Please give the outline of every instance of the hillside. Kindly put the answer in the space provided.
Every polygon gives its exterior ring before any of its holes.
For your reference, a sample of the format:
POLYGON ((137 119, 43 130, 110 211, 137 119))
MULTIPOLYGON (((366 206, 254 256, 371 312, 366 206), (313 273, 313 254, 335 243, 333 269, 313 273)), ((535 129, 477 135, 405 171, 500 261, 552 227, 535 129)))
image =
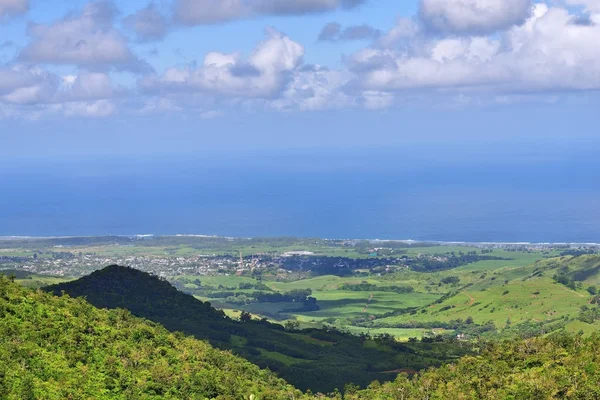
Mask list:
POLYGON ((474 399, 499 400, 510 399, 600 399, 600 350, 600 335, 596 334, 584 339, 581 335, 558 334, 551 337, 502 342, 488 345, 481 355, 465 357, 455 364, 427 371, 411 379, 401 374, 394 382, 381 385, 377 383, 362 391, 348 391, 344 398, 348 400, 367 400, 474 399))
MULTIPOLYGON (((275 376, 227 352, 215 349, 205 342, 169 332, 159 325, 133 316, 126 310, 99 310, 80 298, 58 297, 24 288, 0 274, 0 398, 10 400, 33 399, 219 399, 259 399, 264 400, 325 398, 301 393, 275 376)), ((586 338, 580 335, 555 334, 548 337, 483 344, 480 354, 461 358, 451 365, 425 371, 411 378, 402 373, 395 381, 382 384, 376 382, 363 390, 347 385, 344 399, 349 400, 484 399, 595 399, 600 397, 600 389, 597 384, 600 380, 600 335, 594 334, 586 338)), ((340 394, 330 397, 341 400, 340 394)))
POLYGON ((394 379, 395 374, 389 371, 408 370, 418 370, 443 364, 469 352, 470 346, 464 343, 420 343, 400 344, 386 337, 372 339, 345 334, 332 330, 313 329, 300 331, 287 331, 280 325, 262 321, 236 321, 226 317, 223 312, 215 310, 210 304, 178 291, 166 281, 134 269, 116 266, 110 266, 75 281, 52 286, 44 289, 59 295, 64 291, 73 297, 85 296, 90 303, 101 308, 126 308, 134 314, 162 324, 171 331, 181 331, 202 339, 207 339, 215 346, 233 351, 261 367, 267 367, 300 389, 326 393, 350 383, 357 384, 364 387, 374 380, 384 381, 394 379))
POLYGON ((0 274, 0 398, 9 400, 40 399, 55 400, 72 399, 246 399, 253 395, 261 399, 278 399, 303 398, 301 393, 267 371, 261 369, 227 352, 215 349, 206 343, 180 334, 173 334, 157 324, 133 316, 126 310, 99 310, 83 300, 56 296, 23 288, 0 274))
MULTIPOLYGON (((527 266, 511 266, 489 269, 476 269, 472 266, 458 268, 439 274, 416 277, 420 281, 427 279, 431 281, 453 282, 446 285, 446 294, 438 300, 420 308, 393 315, 379 315, 369 321, 357 322, 362 326, 395 328, 442 327, 455 328, 457 333, 470 331, 464 321, 470 321, 471 326, 490 326, 502 336, 530 337, 560 330, 575 332, 582 330, 587 334, 600 329, 600 315, 596 312, 597 294, 600 287, 600 255, 582 255, 577 256, 566 256, 544 259, 527 266)), ((388 278, 402 283, 402 275, 388 278)))

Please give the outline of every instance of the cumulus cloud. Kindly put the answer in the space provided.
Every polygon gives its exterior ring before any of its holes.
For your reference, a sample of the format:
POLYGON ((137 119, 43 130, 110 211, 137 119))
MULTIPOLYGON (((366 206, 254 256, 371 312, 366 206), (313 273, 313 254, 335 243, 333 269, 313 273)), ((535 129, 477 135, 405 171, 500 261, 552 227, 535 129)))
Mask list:
POLYGON ((332 11, 338 9, 348 9, 357 7, 366 0, 175 0, 174 13, 176 21, 185 25, 194 25, 218 23, 263 15, 299 15, 332 11))
POLYGON ((125 94, 125 89, 114 85, 109 75, 97 72, 80 71, 79 74, 61 77, 38 67, 29 67, 18 65, 11 68, 0 68, 0 106, 4 111, 5 116, 7 116, 6 110, 11 110, 10 116, 18 115, 28 107, 30 112, 35 114, 36 118, 57 113, 70 116, 87 114, 87 116, 108 116, 109 105, 115 99, 125 94))
POLYGON ((138 60, 129 47, 127 41, 113 26, 116 10, 112 1, 99 0, 87 4, 79 14, 72 14, 52 24, 33 24, 29 26, 28 32, 32 39, 31 43, 21 52, 20 59, 29 62, 60 64, 73 64, 90 68, 99 67, 111 67, 134 70, 145 68, 144 64, 138 60))
POLYGON ((343 40, 341 41, 362 40, 375 40, 381 35, 380 31, 366 24, 353 26, 350 26, 342 30, 341 25, 337 23, 333 22, 325 25, 317 38, 321 41, 336 41, 343 40))
POLYGON ((28 0, 0 0, 0 20, 4 18, 13 16, 23 14, 28 11, 29 4, 28 0))
POLYGON ((468 37, 453 37, 427 40, 417 39, 414 47, 388 48, 370 48, 358 52, 348 59, 349 68, 355 72, 357 85, 364 90, 397 91, 425 89, 444 90, 461 90, 503 93, 600 89, 600 54, 597 50, 597 39, 600 35, 600 27, 571 24, 573 16, 563 8, 551 8, 541 3, 536 5, 532 15, 522 26, 516 26, 505 32, 501 38, 476 36, 468 37))
POLYGON ((266 39, 259 44, 247 60, 243 60, 239 53, 232 53, 228 54, 217 52, 208 53, 200 67, 175 68, 167 69, 162 76, 148 76, 140 80, 140 86, 143 90, 151 92, 169 92, 176 91, 199 92, 217 96, 246 97, 274 97, 282 90, 289 78, 291 73, 301 64, 304 53, 304 48, 286 36, 273 30, 268 30, 266 39))
POLYGON ((88 100, 109 99, 117 96, 123 93, 124 89, 116 87, 113 83, 111 78, 107 73, 100 72, 81 71, 77 76, 70 75, 63 78, 61 89, 56 98, 60 101, 75 101, 88 100))
POLYGON ((48 101, 53 97, 61 82, 58 77, 38 67, 30 67, 16 66, 11 68, 0 69, 0 101, 16 104, 31 104, 48 101))
POLYGON ((158 9, 155 3, 150 3, 144 8, 129 16, 124 19, 124 23, 127 27, 135 32, 139 40, 144 41, 148 41, 159 40, 165 37, 168 31, 169 26, 167 19, 158 9))
MULTIPOLYGON (((216 117, 229 108, 252 109, 257 107, 281 111, 362 108, 376 110, 425 98, 481 105, 482 99, 504 103, 513 99, 551 97, 555 100, 562 92, 600 90, 600 55, 597 44, 600 33, 600 13, 591 12, 592 3, 585 0, 568 0, 587 7, 576 9, 537 3, 526 12, 527 18, 517 23, 506 23, 505 28, 489 28, 484 31, 468 18, 458 25, 455 16, 448 15, 444 23, 454 22, 432 35, 431 26, 424 25, 423 16, 401 19, 385 34, 367 25, 344 27, 334 21, 323 28, 319 39, 335 41, 368 39, 372 41, 369 46, 344 57, 342 69, 303 64, 304 46, 281 33, 268 28, 264 39, 246 56, 239 52, 230 53, 215 51, 206 54, 200 63, 172 67, 159 74, 146 71, 138 77, 136 89, 117 86, 111 77, 119 69, 135 60, 124 39, 114 28, 115 11, 110 3, 97 1, 53 24, 33 27, 42 30, 34 35, 32 44, 20 55, 23 60, 36 61, 28 52, 39 47, 46 49, 39 62, 75 64, 78 72, 74 75, 58 76, 35 66, 20 64, 0 68, 0 115, 16 115, 16 110, 31 109, 31 117, 51 114, 72 117, 106 117, 120 113, 143 115, 162 113, 186 113, 201 118, 216 117), (77 39, 85 51, 71 48, 77 39), (115 48, 125 49, 120 54, 115 48)), ((254 15, 258 3, 249 1, 219 0, 210 21, 218 14, 219 18, 232 19, 254 15)), ((136 17, 128 20, 140 35, 160 37, 161 32, 135 28, 136 17)), ((479 17, 486 19, 500 9, 490 7, 479 17)), ((158 10, 151 4, 133 16, 158 10)), ((464 0, 455 4, 484 4, 484 1, 464 0)), ((338 8, 350 3, 331 1, 329 6, 338 8)), ((210 0, 196 0, 193 4, 212 4, 210 0)))
POLYGON ((352 78, 352 74, 347 71, 332 70, 321 66, 309 65, 296 70, 280 97, 269 101, 266 107, 278 110, 304 110, 308 111, 317 110, 351 108, 356 107, 356 99, 351 95, 345 92, 343 88, 352 78))
POLYGON ((474 33, 479 34, 485 34, 508 28, 515 25, 520 25, 528 18, 532 5, 532 0, 421 0, 419 16, 423 23, 432 30, 444 33, 463 34, 474 33))

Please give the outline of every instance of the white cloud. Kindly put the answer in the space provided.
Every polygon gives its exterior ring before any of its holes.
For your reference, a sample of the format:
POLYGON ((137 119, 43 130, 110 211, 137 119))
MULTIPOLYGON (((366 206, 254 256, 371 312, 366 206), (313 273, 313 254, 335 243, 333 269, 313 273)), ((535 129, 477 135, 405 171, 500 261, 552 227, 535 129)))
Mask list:
POLYGON ((317 66, 307 66, 296 71, 291 78, 289 83, 280 98, 271 100, 267 103, 267 107, 279 110, 318 110, 331 109, 352 108, 357 106, 356 99, 344 91, 343 87, 348 83, 352 76, 349 72, 333 70, 317 66))
POLYGON ((16 15, 24 14, 28 10, 29 4, 28 0, 0 0, 0 20, 5 17, 8 17, 16 15))
POLYGON ((393 94, 387 92, 375 91, 365 91, 362 96, 363 104, 365 108, 372 110, 384 109, 390 107, 393 103, 395 99, 393 94))
POLYGON ((356 53, 348 61, 348 65, 356 74, 356 85, 366 90, 399 91, 422 89, 476 91, 491 93, 531 92, 600 89, 600 54, 597 50, 597 41, 600 36, 600 25, 584 26, 571 23, 573 16, 567 10, 560 8, 550 8, 544 4, 537 4, 531 17, 521 26, 516 26, 505 32, 500 38, 475 36, 469 37, 430 39, 416 38, 413 46, 403 47, 399 49, 369 48, 356 53))
POLYGON ((78 75, 69 75, 61 78, 56 75, 37 67, 16 66, 9 69, 0 69, 0 103, 6 111, 8 105, 22 106, 22 111, 28 106, 38 116, 71 110, 68 114, 75 114, 78 110, 87 109, 91 115, 92 111, 99 115, 107 115, 108 104, 112 99, 123 96, 126 92, 123 88, 117 87, 113 84, 109 75, 97 72, 80 71, 78 75))
POLYGON ((82 71, 76 76, 68 76, 64 78, 61 92, 59 94, 59 99, 63 101, 83 100, 102 99, 108 99, 117 96, 119 92, 124 90, 115 88, 109 75, 101 72, 96 72, 82 71))
POLYGON ((113 67, 123 69, 137 69, 142 68, 142 64, 131 51, 125 38, 113 27, 113 23, 116 11, 112 2, 99 0, 87 4, 78 15, 70 15, 50 25, 40 24, 31 24, 28 32, 33 41, 20 53, 20 59, 25 61, 32 62, 58 64, 72 64, 89 67, 113 67))
POLYGON ((162 76, 148 76, 140 81, 140 86, 144 89, 151 92, 170 92, 177 91, 200 92, 217 96, 244 97, 269 97, 276 96, 283 88, 291 72, 301 64, 304 53, 304 47, 293 41, 288 37, 272 30, 268 30, 266 39, 258 45, 247 61, 243 61, 238 53, 228 54, 214 52, 206 55, 201 67, 173 68, 167 69, 162 76))
POLYGON ((392 29, 381 37, 378 44, 383 47, 392 47, 397 45, 401 42, 414 37, 419 33, 420 29, 419 25, 412 19, 408 18, 400 18, 392 29))
POLYGON ((421 0, 419 16, 426 26, 436 31, 447 33, 457 33, 461 34, 476 33, 483 34, 505 29, 523 23, 529 15, 533 0, 421 0))
POLYGON ((135 32, 139 40, 146 41, 158 40, 164 38, 168 31, 169 25, 166 18, 158 9, 154 2, 144 8, 129 16, 124 19, 124 24, 129 28, 135 32))
POLYGON ((99 101, 85 102, 76 102, 64 103, 60 108, 66 117, 90 117, 92 118, 107 117, 117 114, 117 107, 111 101, 105 100, 97 100, 99 101))
MULTIPOLYGON (((483 99, 500 104, 524 98, 540 100, 544 97, 555 99, 563 92, 574 92, 600 89, 600 55, 597 44, 600 33, 600 14, 538 3, 528 11, 529 17, 521 23, 485 35, 470 22, 443 34, 433 34, 417 19, 400 18, 390 31, 380 36, 372 45, 344 58, 343 69, 330 69, 316 65, 303 65, 305 47, 283 34, 268 28, 265 39, 250 53, 214 51, 206 54, 201 63, 168 68, 160 74, 148 73, 139 77, 137 91, 116 85, 111 78, 115 71, 136 61, 124 38, 114 27, 115 10, 108 2, 92 2, 81 13, 71 15, 54 24, 32 27, 33 42, 22 54, 23 60, 77 65, 76 74, 59 77, 39 67, 19 64, 0 69, 0 114, 8 116, 29 108, 31 118, 49 115, 76 117, 109 117, 119 112, 140 115, 163 113, 185 113, 201 118, 217 117, 229 108, 250 109, 258 108, 287 111, 352 108, 381 109, 400 104, 441 99, 456 103, 482 104, 483 99), (81 49, 71 45, 82 39, 81 49), (37 59, 27 52, 35 52, 37 59)), ((348 33, 350 38, 374 36, 380 33, 374 29, 364 27, 348 33)), ((330 31, 334 40, 341 40, 346 30, 334 23, 330 31)), ((243 0, 242 7, 256 7, 253 3, 243 0)), ((195 4, 210 4, 203 0, 198 0, 195 4)), ((335 7, 344 6, 336 0, 335 7)))
POLYGON ((0 101, 17 104, 30 104, 48 101, 53 97, 60 83, 57 77, 40 68, 32 67, 15 66, 9 69, 0 69, 0 101))

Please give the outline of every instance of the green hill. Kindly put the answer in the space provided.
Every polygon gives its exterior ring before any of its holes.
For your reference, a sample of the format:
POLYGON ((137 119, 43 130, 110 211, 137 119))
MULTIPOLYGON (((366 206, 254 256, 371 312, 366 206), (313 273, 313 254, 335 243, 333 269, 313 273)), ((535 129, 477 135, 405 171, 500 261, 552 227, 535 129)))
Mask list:
POLYGON ((600 255, 580 255, 544 259, 527 266, 512 266, 487 270, 474 270, 470 267, 453 269, 427 278, 436 280, 452 279, 457 282, 450 286, 448 293, 441 299, 407 314, 394 315, 377 318, 363 325, 378 327, 411 327, 456 325, 456 321, 472 321, 473 325, 493 324, 502 335, 528 337, 545 334, 557 330, 577 331, 582 330, 587 334, 600 329, 600 315, 591 313, 598 301, 597 293, 600 289, 600 255))
POLYGON ((59 297, 22 287, 0 274, 0 398, 9 400, 58 399, 249 399, 251 395, 258 399, 280 399, 303 398, 301 393, 273 374, 227 352, 215 349, 206 343, 180 334, 173 334, 157 324, 133 316, 126 310, 99 310, 80 298, 59 297))
POLYGON ((300 331, 287 331, 280 325, 262 321, 251 321, 239 322, 226 317, 223 312, 215 310, 209 303, 202 302, 190 295, 180 292, 165 280, 131 268, 115 266, 111 266, 74 281, 45 288, 59 296, 63 291, 74 297, 84 296, 92 304, 101 308, 125 308, 137 316, 146 318, 161 324, 171 331, 181 331, 201 339, 208 339, 214 346, 224 349, 230 349, 260 367, 267 367, 300 389, 326 393, 352 382, 364 387, 374 380, 386 381, 394 378, 394 374, 388 371, 405 370, 418 370, 443 364, 469 352, 470 346, 465 343, 419 343, 401 344, 385 336, 374 340, 341 333, 337 331, 313 329, 300 331))

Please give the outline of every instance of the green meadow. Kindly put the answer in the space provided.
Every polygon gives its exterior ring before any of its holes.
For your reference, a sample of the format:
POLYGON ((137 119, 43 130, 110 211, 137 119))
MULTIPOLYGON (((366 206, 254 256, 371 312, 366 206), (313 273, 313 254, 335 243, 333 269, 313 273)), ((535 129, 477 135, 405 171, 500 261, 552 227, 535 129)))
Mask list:
MULTIPOLYGON (((289 282, 261 280, 273 290, 282 293, 297 289, 310 289, 320 308, 313 311, 293 311, 299 307, 293 303, 253 303, 242 305, 233 305, 219 299, 208 299, 232 315, 238 315, 241 310, 247 311, 258 317, 270 318, 279 314, 288 317, 279 321, 296 320, 304 327, 328 324, 353 333, 390 334, 400 340, 434 334, 451 333, 451 330, 428 328, 435 322, 448 323, 458 320, 469 320, 478 326, 492 322, 500 331, 526 323, 549 324, 561 321, 564 330, 590 333, 598 327, 576 319, 582 307, 589 305, 593 297, 588 291, 589 286, 600 285, 600 257, 595 255, 556 257, 557 252, 519 252, 499 250, 491 253, 506 260, 485 260, 444 271, 431 273, 403 270, 384 276, 352 277, 322 276, 289 282), (415 289, 413 293, 398 293, 378 290, 362 291, 343 290, 342 285, 366 283, 382 288, 389 286, 409 286, 415 289), (557 282, 554 277, 566 268, 575 279, 572 288, 557 282), (358 319, 364 321, 357 326, 353 323, 358 319), (410 329, 410 325, 428 327, 410 329), (407 308, 410 312, 397 313, 407 308)), ((253 279, 245 277, 220 276, 201 278, 211 285, 235 286, 253 279)), ((433 253, 437 251, 457 251, 451 247, 441 246, 410 250, 417 253, 421 250, 433 253)))

